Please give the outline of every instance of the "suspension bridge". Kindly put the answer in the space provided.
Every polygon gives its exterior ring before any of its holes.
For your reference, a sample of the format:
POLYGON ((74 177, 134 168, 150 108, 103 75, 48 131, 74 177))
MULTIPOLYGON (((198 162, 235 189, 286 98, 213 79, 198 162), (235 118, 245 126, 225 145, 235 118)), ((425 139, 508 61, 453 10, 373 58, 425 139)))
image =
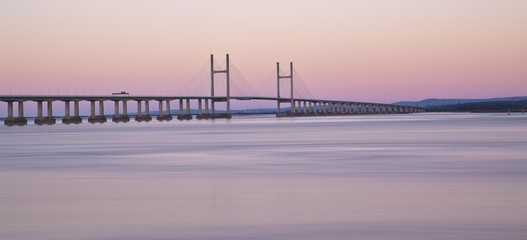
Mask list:
POLYGON ((150 113, 150 102, 157 102, 159 107, 156 119, 160 121, 172 120, 171 109, 171 101, 179 102, 178 120, 189 120, 195 118, 191 113, 191 101, 197 102, 197 110, 196 119, 231 118, 231 100, 242 100, 246 101, 255 100, 272 101, 276 102, 276 117, 285 117, 323 116, 340 115, 369 114, 391 114, 424 112, 425 108, 413 106, 378 103, 316 99, 309 97, 295 97, 295 84, 293 63, 289 63, 289 75, 281 74, 280 64, 276 63, 276 87, 277 93, 276 97, 248 96, 231 96, 231 68, 229 60, 229 54, 226 55, 226 68, 219 70, 214 67, 214 57, 211 53, 210 60, 210 96, 141 96, 129 95, 125 93, 113 95, 0 95, 0 101, 7 102, 7 117, 4 121, 5 125, 11 126, 18 125, 27 125, 27 120, 24 114, 24 102, 37 102, 37 116, 33 122, 38 125, 49 124, 55 124, 57 120, 53 113, 52 102, 57 101, 64 101, 65 113, 62 119, 63 124, 75 124, 82 123, 83 119, 79 114, 80 102, 85 101, 90 102, 90 114, 87 120, 90 123, 100 123, 107 122, 107 117, 104 112, 104 101, 114 101, 114 113, 111 117, 113 122, 126 122, 130 121, 127 104, 128 101, 135 101, 137 105, 137 110, 134 121, 150 121, 154 118, 150 113), (219 96, 215 95, 215 74, 225 74, 226 83, 225 90, 225 95, 219 96), (280 87, 282 80, 289 80, 290 86, 290 97, 280 97, 280 87), (223 111, 215 110, 216 103, 224 103, 227 108, 223 111), (14 115, 14 104, 17 104, 17 116, 14 115), (281 111, 282 103, 289 107, 281 111), (43 110, 46 104, 46 116, 43 110))

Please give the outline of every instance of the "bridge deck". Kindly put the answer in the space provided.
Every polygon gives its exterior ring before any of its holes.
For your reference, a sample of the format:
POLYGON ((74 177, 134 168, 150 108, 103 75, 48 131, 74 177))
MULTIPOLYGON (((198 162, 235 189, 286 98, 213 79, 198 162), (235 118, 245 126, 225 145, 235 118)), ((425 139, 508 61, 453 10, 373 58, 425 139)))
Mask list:
MULTIPOLYGON (((209 96, 150 96, 147 95, 143 96, 133 96, 135 95, 125 96, 99 95, 0 95, 0 101, 8 102, 15 101, 102 101, 124 101, 122 100, 131 101, 147 101, 145 100, 154 101, 160 101, 184 99, 191 99, 196 100, 200 99, 217 100, 219 101, 227 99, 223 96, 217 96, 213 97, 209 96)), ((316 99, 294 98, 294 101, 338 103, 365 104, 380 104, 397 106, 397 105, 385 103, 360 102, 356 101, 320 99, 316 99)), ((286 102, 290 102, 291 98, 262 97, 260 96, 230 96, 231 100, 240 100, 244 101, 253 100, 275 101, 286 102)))

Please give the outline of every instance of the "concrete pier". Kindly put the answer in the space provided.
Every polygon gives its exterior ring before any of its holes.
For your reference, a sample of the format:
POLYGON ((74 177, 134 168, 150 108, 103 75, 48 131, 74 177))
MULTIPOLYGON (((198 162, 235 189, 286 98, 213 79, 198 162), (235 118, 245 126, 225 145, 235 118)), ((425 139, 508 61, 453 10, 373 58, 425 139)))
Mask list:
POLYGON ((67 124, 77 124, 82 123, 82 119, 79 115, 79 101, 74 101, 74 116, 70 116, 70 101, 65 100, 65 115, 63 119, 62 118, 62 123, 67 124))
POLYGON ((179 113, 177 117, 178 120, 190 120, 192 119, 192 115, 190 113, 190 100, 188 99, 186 99, 186 107, 184 112, 183 109, 183 99, 180 99, 179 104, 179 113))
POLYGON ((196 119, 209 119, 211 118, 211 114, 209 112, 209 101, 208 99, 204 99, 204 113, 200 115, 196 116, 196 119))
POLYGON ((166 104, 167 110, 166 108, 166 113, 163 113, 163 100, 158 100, 159 104, 159 113, 157 117, 157 120, 160 121, 169 121, 173 119, 173 118, 170 113, 170 105, 169 100, 166 100, 166 104))
POLYGON ((208 109, 208 99, 204 99, 205 105, 204 113, 203 114, 202 103, 202 99, 199 99, 198 102, 198 114, 196 115, 196 119, 200 120, 203 119, 210 119, 210 117, 208 109))
POLYGON ((127 114, 127 101, 123 101, 123 109, 122 114, 120 114, 119 107, 119 100, 115 100, 114 102, 115 106, 115 110, 114 115, 112 118, 112 122, 127 122, 131 120, 127 114))
POLYGON ((142 102, 141 100, 137 100, 137 114, 135 118, 135 121, 140 122, 145 121, 147 122, 152 120, 152 118, 149 114, 149 112, 148 105, 149 107, 148 101, 145 101, 145 114, 142 113, 142 102))
POLYGON ((14 102, 10 101, 8 103, 8 117, 5 119, 4 124, 4 125, 11 126, 19 125, 17 126, 27 125, 27 121, 24 117, 23 105, 23 101, 18 101, 18 117, 14 117, 13 114, 13 103, 14 102))
POLYGON ((99 115, 95 115, 95 102, 97 101, 91 101, 91 113, 89 119, 88 117, 88 122, 93 123, 103 123, 108 121, 104 115, 104 101, 102 100, 98 100, 99 102, 99 115))
POLYGON ((47 101, 47 116, 45 117, 42 116, 42 101, 39 101, 38 104, 38 113, 39 113, 38 117, 34 120, 35 124, 40 125, 45 125, 43 124, 49 125, 54 124, 56 123, 56 119, 52 117, 52 101, 47 101))

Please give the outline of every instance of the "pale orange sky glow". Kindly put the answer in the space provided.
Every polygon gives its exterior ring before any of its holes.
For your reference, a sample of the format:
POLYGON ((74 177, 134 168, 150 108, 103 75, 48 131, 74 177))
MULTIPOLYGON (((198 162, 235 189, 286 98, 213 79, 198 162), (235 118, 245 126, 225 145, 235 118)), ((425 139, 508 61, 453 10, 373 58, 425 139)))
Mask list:
POLYGON ((142 1, 130 0, 108 1, 47 1, 5 0, 0 2, 0 94, 37 93, 106 93, 123 90, 145 94, 176 94, 209 60, 209 54, 214 53, 218 62, 224 61, 224 54, 229 53, 237 68, 254 88, 264 85, 275 86, 273 75, 276 62, 281 62, 284 67, 291 61, 315 98, 383 102, 432 98, 483 98, 527 95, 527 0, 462 0, 430 1, 407 0, 395 1, 274 1, 142 1))

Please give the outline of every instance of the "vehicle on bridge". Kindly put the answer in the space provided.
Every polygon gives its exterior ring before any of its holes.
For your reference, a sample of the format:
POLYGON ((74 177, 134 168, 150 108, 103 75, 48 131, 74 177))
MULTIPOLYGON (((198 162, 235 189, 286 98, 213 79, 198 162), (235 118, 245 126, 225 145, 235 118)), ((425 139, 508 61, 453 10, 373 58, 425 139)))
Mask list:
POLYGON ((127 96, 130 94, 125 91, 122 91, 118 93, 112 93, 112 95, 117 96, 127 96))

